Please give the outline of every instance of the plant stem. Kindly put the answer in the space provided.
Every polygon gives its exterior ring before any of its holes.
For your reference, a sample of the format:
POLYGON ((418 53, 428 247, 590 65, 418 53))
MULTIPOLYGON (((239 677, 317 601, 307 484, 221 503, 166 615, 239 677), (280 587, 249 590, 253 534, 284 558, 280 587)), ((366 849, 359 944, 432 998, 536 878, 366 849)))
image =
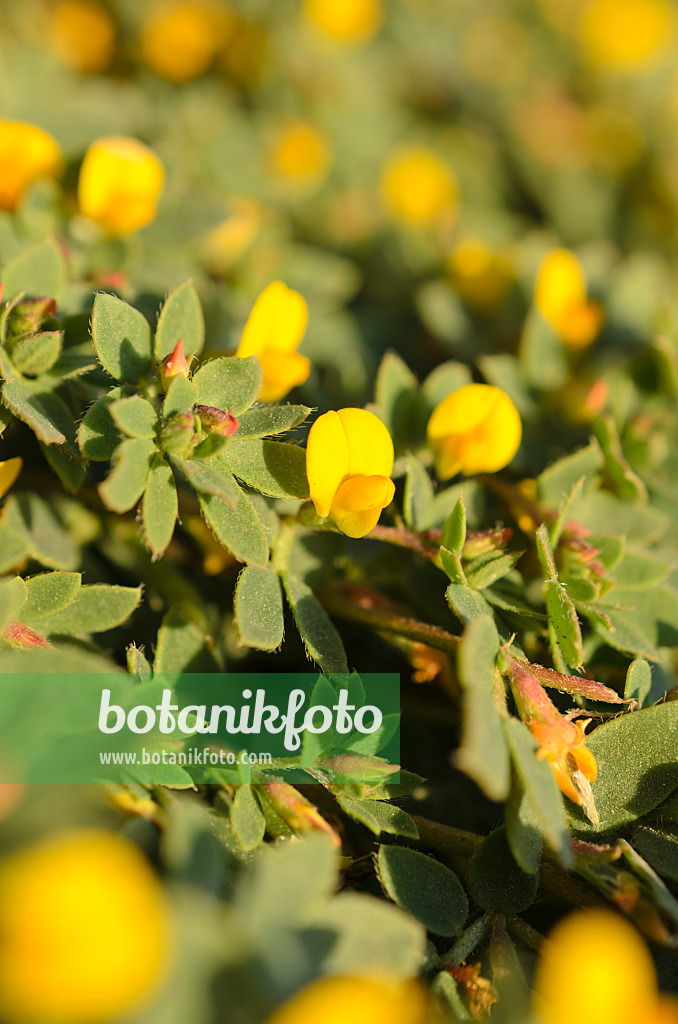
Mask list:
POLYGON ((368 625, 379 631, 394 633, 411 640, 417 641, 435 649, 450 654, 456 654, 459 638, 441 627, 418 620, 409 616, 382 608, 364 606, 347 597, 342 596, 331 590, 326 590, 319 595, 327 611, 339 617, 368 625))

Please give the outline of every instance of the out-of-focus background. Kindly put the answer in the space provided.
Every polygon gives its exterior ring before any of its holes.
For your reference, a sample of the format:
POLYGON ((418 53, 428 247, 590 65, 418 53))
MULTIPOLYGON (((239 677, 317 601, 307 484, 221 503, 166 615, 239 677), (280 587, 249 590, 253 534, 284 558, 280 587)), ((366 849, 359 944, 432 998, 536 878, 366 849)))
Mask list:
MULTIPOLYGON (((376 372, 387 350, 398 353, 420 380, 450 360, 442 394, 474 377, 508 391, 523 418, 524 442, 510 470, 515 481, 536 477, 552 460, 587 442, 592 421, 605 410, 620 427, 630 465, 648 467, 653 499, 669 516, 676 511, 674 399, 678 390, 678 300, 678 5, 665 0, 0 0, 0 266, 49 235, 58 237, 70 269, 59 311, 87 323, 94 290, 115 291, 154 320, 162 297, 189 278, 197 287, 207 322, 206 355, 235 352, 252 303, 274 279, 300 292, 309 304, 309 326, 300 350, 312 361, 310 377, 291 397, 321 411, 373 402, 376 372), (94 141, 108 136, 130 136, 148 146, 164 164, 166 180, 155 217, 137 233, 107 232, 83 211, 77 188, 83 156, 94 141), (5 202, 18 151, 5 122, 19 120, 50 132, 64 156, 59 171, 5 202)), ((261 797, 269 836, 311 835, 311 840, 253 854, 263 835, 263 814, 249 786, 196 794, 134 787, 112 791, 1 788, 0 987, 19 977, 17 997, 2 989, 7 1024, 104 1024, 131 1010, 142 1024, 263 1024, 281 1004, 318 977, 359 974, 408 980, 420 970, 436 976, 445 1021, 481 1019, 491 1003, 490 982, 474 971, 449 981, 421 924, 384 901, 372 864, 376 826, 355 809, 341 819, 331 798, 316 786, 319 808, 285 789, 261 797), (31 974, 27 920, 68 921, 77 899, 87 911, 63 946, 82 959, 87 986, 70 989, 58 979, 73 976, 66 953, 49 980, 31 974), (14 863, 9 855, 61 830, 94 825, 105 831, 100 842, 69 831, 63 844, 14 863), (82 921, 99 937, 100 949, 87 961, 82 921), (116 997, 111 963, 125 983, 116 997), (1 942, 15 934, 13 959, 1 942)), ((131 632, 106 633, 106 651, 121 665, 130 638, 153 645, 161 617, 195 574, 191 601, 206 604, 228 666, 278 668, 277 655, 248 653, 236 646, 230 594, 241 567, 210 538, 197 515, 183 517, 183 539, 193 532, 201 558, 177 545, 164 562, 151 564, 130 517, 103 532, 95 515, 66 497, 63 527, 97 548, 85 571, 146 585, 146 599, 131 632)), ((417 706, 403 729, 403 763, 434 782, 411 787, 427 814, 482 835, 501 822, 501 811, 449 762, 458 719, 448 657, 421 645, 392 646, 345 626, 352 659, 360 669, 394 667, 415 684, 436 681, 434 694, 411 685, 404 703, 417 706)), ((433 597, 428 576, 408 576, 366 547, 345 556, 344 539, 330 533, 304 550, 304 572, 320 580, 331 559, 350 582, 384 585, 405 602, 411 590, 434 622, 447 623, 442 587, 433 597)), ((580 894, 531 891, 531 915, 514 944, 486 914, 500 980, 534 967, 541 935, 580 894)), ((359 988, 328 991, 278 1024, 318 1024, 334 1005, 340 1021, 353 1020, 370 995, 359 988)), ((378 997, 387 1024, 434 1024, 417 987, 378 997)), ((170 622, 182 654, 215 670, 204 619, 170 622)), ((623 680, 620 653, 645 657, 631 627, 618 651, 603 647, 597 666, 623 680)), ((510 982, 499 1023, 527 1020, 526 985, 510 982)), ((423 865, 404 861, 379 867, 390 896, 423 865)), ((423 427, 394 418, 397 456, 423 442, 423 427)), ((464 485, 470 527, 492 528, 473 481, 464 485)), ((456 920, 438 920, 439 900, 431 908, 437 953, 454 941, 456 920)), ((657 695, 672 686, 673 655, 667 654, 654 676, 657 695)), ((664 985, 676 986, 675 956, 662 950, 657 960, 664 985)), ((294 634, 283 649, 281 666, 307 664, 294 634)), ((675 888, 675 829, 672 861, 663 848, 655 861, 675 888)), ((444 903, 466 921, 465 896, 449 888, 444 903)), ((622 963, 599 986, 607 993, 630 971, 622 963)), ((400 807, 384 803, 391 833, 398 835, 400 807)), ((668 902, 645 930, 669 919, 668 902)), ((669 522, 661 513, 652 543, 669 522)), ((42 565, 67 569, 57 556, 42 565)))

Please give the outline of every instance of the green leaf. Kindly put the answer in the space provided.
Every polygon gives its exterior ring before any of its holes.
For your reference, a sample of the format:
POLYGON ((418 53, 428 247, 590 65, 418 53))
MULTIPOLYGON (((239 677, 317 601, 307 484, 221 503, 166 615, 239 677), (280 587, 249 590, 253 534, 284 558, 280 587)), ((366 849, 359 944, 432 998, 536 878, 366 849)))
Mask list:
POLYGON ((610 414, 599 417, 592 425, 593 432, 601 446, 605 460, 605 471, 608 482, 621 497, 631 500, 647 500, 647 490, 643 482, 631 468, 625 458, 616 426, 610 414))
POLYGON ((457 617, 462 623, 468 623, 480 617, 491 615, 491 608, 482 596, 467 586, 455 583, 451 583, 447 588, 446 595, 449 606, 457 617))
POLYGON ((422 531, 429 528, 434 496, 433 486, 428 473, 419 459, 408 453, 408 470, 405 483, 403 512, 406 524, 417 531, 422 531))
POLYGON ((161 556, 168 546, 173 535, 178 512, 178 501, 176 487, 172 470, 162 454, 158 453, 154 456, 148 475, 142 501, 142 520, 145 540, 155 559, 161 556))
POLYGON ((417 405, 417 379, 400 357, 394 352, 387 352, 384 356, 377 372, 375 392, 376 411, 386 426, 394 440, 395 447, 399 449, 410 441, 417 405))
POLYGON ((484 616, 474 620, 466 626, 458 648, 458 672, 463 694, 463 724, 461 745, 455 756, 456 764, 476 782, 487 796, 495 800, 504 800, 508 794, 510 783, 509 752, 502 728, 502 721, 495 702, 495 688, 498 684, 495 663, 499 648, 499 641, 493 619, 484 616))
POLYGON ((466 572, 468 584, 472 587, 481 591, 506 576, 513 568, 522 556, 523 552, 514 552, 505 554, 497 553, 486 559, 478 559, 468 565, 466 572))
POLYGON ((145 656, 143 648, 137 648, 135 644, 131 644, 126 651, 126 661, 128 673, 138 676, 140 682, 145 682, 150 681, 153 673, 151 664, 145 656))
POLYGON ((205 494, 213 494, 221 498, 228 504, 235 507, 240 499, 242 492, 231 474, 217 462, 209 463, 198 461, 187 460, 174 455, 170 455, 172 464, 177 467, 196 491, 205 494))
POLYGON ((189 281, 182 284, 171 292, 164 303, 159 316, 155 339, 155 358, 158 363, 172 352, 180 339, 186 356, 197 354, 201 351, 204 343, 205 330, 204 319, 201 304, 193 283, 189 281))
POLYGON ((46 372, 52 368, 60 356, 63 342, 63 332, 59 331, 41 332, 27 336, 18 340, 12 348, 11 361, 20 372, 29 376, 37 376, 46 372))
POLYGON ((106 507, 116 512, 121 513, 128 511, 136 505, 144 491, 149 471, 156 449, 152 439, 124 439, 114 453, 112 471, 103 483, 99 485, 98 491, 106 507))
POLYGON ((31 428, 39 440, 46 444, 65 444, 72 425, 72 416, 58 395, 52 392, 36 393, 28 384, 18 380, 5 380, 2 389, 2 400, 15 416, 31 428))
POLYGON ((600 819, 600 827, 597 831, 581 810, 573 805, 567 806, 573 829, 580 832, 609 831, 642 817, 668 797, 678 786, 678 760, 675 755, 678 745, 678 702, 671 701, 621 716, 605 723, 593 731, 587 739, 587 745, 598 765, 598 777, 591 787, 600 819))
POLYGON ((678 830, 669 826, 659 827, 642 825, 633 830, 632 837, 633 845, 648 862, 655 871, 662 876, 673 881, 678 881, 678 830))
POLYGON ((507 839, 514 858, 521 869, 529 874, 533 874, 539 870, 541 864, 543 844, 541 832, 536 815, 517 775, 514 774, 510 794, 505 806, 505 822, 507 839))
POLYGON ((505 914, 519 913, 531 906, 536 897, 539 884, 539 877, 538 873, 529 874, 523 871, 513 858, 503 825, 489 834, 479 845, 470 861, 467 876, 467 884, 472 898, 483 908, 505 914))
POLYGON ((28 553, 28 539, 18 530, 4 522, 0 522, 0 573, 4 573, 18 565, 28 553))
POLYGON ((579 479, 595 477, 603 466, 604 460, 600 447, 597 442, 593 441, 588 445, 560 459, 548 467, 538 478, 537 499, 553 509, 559 508, 579 479))
POLYGON ((232 409, 233 413, 237 416, 252 405, 260 391, 263 377, 261 366, 256 356, 244 358, 234 356, 215 359, 203 364, 194 375, 193 380, 198 387, 199 403, 225 410, 232 409))
POLYGON ((342 809, 352 818, 362 824, 375 834, 379 836, 382 832, 412 838, 418 838, 418 830, 414 821, 405 811, 393 804, 371 799, 354 799, 338 794, 337 800, 342 809))
POLYGON ((17 619, 25 602, 26 590, 25 583, 20 577, 0 580, 0 636, 11 622, 17 619))
POLYGON ((159 419, 156 411, 150 402, 138 395, 133 395, 112 402, 108 407, 108 411, 117 428, 128 436, 134 438, 153 439, 159 427, 159 419))
POLYGON ((165 616, 158 632, 154 662, 154 673, 168 673, 214 671, 214 661, 207 653, 208 636, 205 626, 197 622, 180 605, 171 608, 165 616))
POLYGON ((40 444, 40 449, 50 467, 56 472, 65 489, 73 494, 77 493, 84 481, 86 474, 86 468, 84 464, 74 457, 70 453, 65 447, 54 445, 46 445, 40 444))
POLYGON ((236 439, 265 437, 275 435, 289 430, 303 422, 308 416, 312 410, 304 405, 279 405, 267 407, 253 408, 243 413, 239 418, 239 425, 236 435, 236 439))
POLYGON ((466 576, 463 567, 461 557, 441 546, 439 550, 439 555, 443 569, 453 583, 466 588, 466 576))
POLYGON ((299 578, 284 573, 281 577, 287 598, 298 630, 308 655, 327 673, 348 673, 348 666, 345 652, 341 638, 323 607, 309 586, 299 578))
POLYGON ((543 522, 538 528, 535 535, 537 554, 547 579, 553 580, 557 580, 558 575, 554 559, 553 552, 548 530, 543 522))
POLYGON ((92 337, 96 351, 101 363, 111 376, 118 380, 136 382, 142 377, 150 373, 152 367, 150 326, 142 313, 113 295, 98 293, 95 298, 92 314, 92 337))
POLYGON ((632 662, 627 671, 624 693, 624 698, 636 700, 639 706, 642 706, 650 692, 652 682, 651 673, 651 667, 648 662, 642 659, 637 659, 632 662))
POLYGON ((230 812, 230 821, 239 844, 245 851, 250 851, 256 848, 263 840, 266 826, 264 816, 251 785, 243 784, 236 789, 234 800, 230 812))
POLYGON ((562 798, 553 773, 547 762, 536 758, 538 745, 525 725, 516 718, 509 717, 502 721, 516 775, 529 802, 530 807, 544 837, 566 866, 572 858, 569 852, 567 826, 562 798))
POLYGON ((249 932, 258 939, 275 927, 289 928, 295 924, 309 921, 322 911, 337 881, 338 855, 325 835, 310 837, 299 843, 264 847, 242 879, 236 890, 234 902, 249 932))
POLYGON ((122 440, 123 436, 116 426, 110 414, 110 407, 114 402, 122 397, 123 389, 116 387, 107 394, 97 399, 89 408, 80 424, 78 431, 78 443, 83 456, 94 461, 109 461, 112 457, 115 450, 122 440))
POLYGON ((468 915, 468 900, 459 879, 450 869, 433 858, 414 850, 396 845, 381 845, 378 850, 377 867, 379 879, 387 895, 402 909, 417 919, 431 932, 438 935, 453 936, 463 925, 468 915))
POLYGON ((421 925, 392 904, 361 893, 344 892, 332 900, 323 912, 314 918, 314 928, 337 935, 323 964, 324 973, 339 976, 375 976, 410 977, 417 974, 423 963, 426 935, 421 925))
MULTIPOLYGON (((622 558, 611 575, 616 585, 616 591, 627 590, 642 590, 656 587, 667 579, 672 570, 672 565, 664 558, 652 555, 646 552, 634 551, 627 547, 622 558)), ((625 601, 620 597, 618 600, 622 605, 625 601)))
POLYGON ((102 632, 115 628, 125 622, 140 603, 142 594, 141 586, 137 588, 100 584, 81 586, 74 600, 59 613, 40 619, 41 631, 49 635, 60 634, 90 634, 102 632))
POLYGON ((75 600, 81 585, 81 574, 76 572, 52 572, 31 577, 25 581, 26 585, 26 601, 22 610, 22 621, 30 625, 35 621, 62 611, 75 600))
POLYGON ((234 598, 234 612, 240 642, 246 646, 262 650, 271 651, 276 650, 282 643, 284 631, 282 596, 279 579, 276 573, 268 567, 264 569, 248 566, 241 573, 236 586, 234 598))
POLYGON ((561 340, 554 329, 534 308, 525 322, 520 345, 520 363, 524 370, 527 381, 536 388, 543 390, 553 390, 559 388, 567 378, 569 371, 568 358, 561 340))
POLYGON ((4 286, 3 295, 5 302, 23 292, 29 297, 45 297, 58 298, 64 283, 66 275, 65 262, 60 248, 54 239, 48 238, 25 251, 5 265, 1 278, 4 286))
MULTIPOLYGON (((250 499, 244 492, 240 491, 237 502, 234 506, 215 494, 199 493, 198 497, 203 516, 219 543, 230 551, 236 559, 264 568, 268 561, 269 549, 266 531, 258 514, 250 499)), ((235 481, 231 477, 233 486, 237 488, 235 481)))
POLYGON ((306 473, 305 450, 291 444, 275 441, 254 439, 241 441, 233 438, 220 457, 220 461, 236 476, 262 493, 272 497, 293 498, 307 498, 309 493, 306 473))
POLYGON ((548 580, 545 585, 545 600, 547 612, 556 637, 558 646, 564 659, 569 666, 575 668, 581 668, 584 662, 584 651, 580 624, 575 607, 566 590, 557 580, 548 580))
POLYGON ((443 525, 441 537, 441 546, 447 549, 454 554, 460 557, 462 553, 466 538, 466 512, 463 498, 461 496, 457 501, 452 511, 443 525))
POLYGON ((3 512, 3 523, 13 530, 21 534, 26 540, 27 552, 36 561, 49 568, 68 571, 76 569, 80 562, 80 553, 72 537, 54 507, 36 494, 23 492, 19 494, 11 495, 5 501, 3 512))
POLYGON ((190 410, 198 402, 198 389, 193 381, 182 375, 177 375, 171 381, 163 405, 163 417, 167 421, 172 415, 190 410))

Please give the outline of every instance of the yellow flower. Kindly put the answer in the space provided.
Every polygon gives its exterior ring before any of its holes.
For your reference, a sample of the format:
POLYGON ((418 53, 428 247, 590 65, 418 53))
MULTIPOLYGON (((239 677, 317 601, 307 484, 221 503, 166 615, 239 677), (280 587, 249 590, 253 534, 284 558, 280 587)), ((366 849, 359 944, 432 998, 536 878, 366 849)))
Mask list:
POLYGON ((294 387, 305 382, 310 372, 310 360, 296 351, 305 333, 308 317, 307 305, 301 294, 290 289, 280 281, 274 281, 258 297, 245 326, 236 355, 240 357, 246 357, 256 354, 263 369, 263 382, 259 397, 262 401, 271 402, 280 400, 294 387))
POLYGON ((19 456, 0 462, 0 497, 1 499, 13 485, 17 478, 22 468, 22 460, 19 456))
POLYGON ((143 26, 141 37, 141 48, 143 59, 156 74, 175 83, 184 83, 196 78, 205 72, 228 37, 232 26, 232 16, 227 10, 207 0, 190 0, 190 2, 180 2, 160 5, 151 11, 143 26))
POLYGON ((529 670, 529 666, 513 661, 508 665, 512 692, 521 718, 527 726, 538 744, 537 759, 547 759, 562 793, 575 804, 582 806, 595 817, 595 806, 588 783, 595 781, 597 774, 597 766, 594 756, 585 745, 585 730, 591 720, 573 722, 562 716, 536 677, 529 670))
POLYGON ((92 73, 102 71, 108 67, 113 56, 115 45, 115 29, 112 21, 106 10, 98 4, 83 0, 63 0, 54 10, 49 27, 49 40, 53 51, 65 65, 79 71, 92 73))
POLYGON ((57 177, 62 167, 62 156, 60 148, 52 136, 37 126, 26 122, 4 119, 0 119, 0 209, 13 210, 28 187, 38 180, 57 177))
POLYGON ((357 408, 349 408, 323 414, 315 422, 310 430, 307 443, 306 464, 310 495, 318 515, 322 518, 330 517, 343 533, 354 538, 365 536, 375 527, 382 511, 393 499, 395 488, 390 476, 394 460, 393 444, 387 428, 373 413, 357 408))
POLYGON ((603 317, 599 303, 587 300, 587 286, 583 267, 574 253, 562 248, 550 251, 543 260, 536 280, 534 301, 539 312, 554 328, 571 348, 580 349, 590 344, 599 332, 603 317))
POLYGON ((306 190, 316 187, 325 179, 330 166, 332 157, 330 144, 325 134, 314 125, 295 119, 283 123, 275 133, 269 148, 269 161, 274 175, 287 185, 306 190))
POLYGON ((668 0, 591 0, 583 11, 577 27, 579 41, 590 62, 599 67, 620 70, 642 69, 667 55, 675 34, 676 24, 675 12, 668 0))
POLYGON ((510 286, 513 275, 512 269, 507 259, 490 248, 484 241, 474 238, 468 238, 457 244, 447 259, 447 266, 454 286, 463 299, 471 305, 483 309, 492 308, 502 300, 510 286))
POLYGON ((362 44, 373 38, 380 28, 384 19, 384 11, 381 0, 305 0, 304 9, 305 15, 309 22, 325 36, 341 44, 362 44))
POLYGON ((357 977, 330 977, 316 981, 293 997, 269 1019, 268 1024, 344 1024, 426 1024, 431 1018, 425 992, 419 983, 411 981, 398 983, 357 977))
POLYGON ((533 1005, 538 1024, 635 1024, 678 1024, 678 1002, 658 994, 654 965, 648 949, 635 929, 622 917, 606 909, 585 909, 570 915, 560 922, 551 933, 542 948, 536 969, 533 1005))
POLYGON ((520 416, 509 396, 497 387, 481 384, 469 384, 448 395, 434 410, 429 420, 427 431, 428 442, 434 453, 437 475, 442 481, 460 473, 467 475, 496 472, 504 467, 513 459, 520 445, 522 430, 520 416))
POLYGON ((260 229, 264 218, 264 209, 255 199, 245 196, 234 196, 228 202, 228 217, 208 234, 205 240, 205 255, 211 271, 220 276, 225 276, 250 248, 260 229))
POLYGON ((120 136, 100 138, 90 146, 83 160, 78 183, 78 198, 81 212, 99 225, 109 236, 116 237, 126 235, 147 225, 155 218, 157 203, 164 184, 164 168, 158 157, 147 147, 133 138, 120 136))
POLYGON ((449 167, 435 152, 424 147, 404 147, 392 154, 384 166, 381 181, 382 199, 389 217, 396 223, 418 227, 430 227, 442 218, 446 223, 453 220, 457 206, 457 188, 455 179, 449 167))
POLYGON ((144 857, 132 844, 114 834, 94 829, 68 831, 11 855, 0 864, 0 1015, 14 1024, 99 1024, 135 1007, 154 990, 167 968, 170 940, 170 920, 162 888, 144 857))

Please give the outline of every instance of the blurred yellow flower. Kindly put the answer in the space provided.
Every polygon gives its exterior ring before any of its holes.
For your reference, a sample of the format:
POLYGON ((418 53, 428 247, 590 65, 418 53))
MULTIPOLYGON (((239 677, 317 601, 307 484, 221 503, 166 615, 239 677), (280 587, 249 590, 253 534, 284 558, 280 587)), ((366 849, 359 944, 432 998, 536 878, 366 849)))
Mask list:
POLYGON ((260 400, 267 402, 279 401, 294 387, 304 382, 309 376, 311 364, 309 359, 296 351, 306 331, 308 316, 307 304, 301 294, 290 289, 280 281, 273 281, 257 298, 243 331, 236 355, 243 358, 256 354, 263 368, 263 383, 259 396, 260 400))
POLYGON ((511 284, 513 276, 513 270, 509 261, 504 255, 495 251, 482 240, 475 238, 467 238, 457 244, 447 258, 446 265, 455 288, 461 297, 470 305, 483 309, 493 308, 504 298, 511 284))
POLYGON ((78 198, 81 212, 100 226, 109 236, 116 237, 126 235, 147 225, 155 218, 157 205, 164 183, 165 169, 156 154, 140 142, 130 137, 114 136, 99 139, 90 146, 83 160, 78 183, 78 198))
POLYGON ((228 217, 208 234, 204 243, 205 257, 212 273, 222 276, 228 273, 250 248, 260 229, 264 212, 261 204, 254 199, 247 196, 233 196, 228 202, 228 217))
POLYGON ((83 829, 65 832, 13 854, 0 863, 0 1015, 14 1024, 99 1024, 135 1007, 155 989, 167 969, 170 944, 170 919, 162 888, 144 857, 131 843, 110 832, 83 829))
POLYGON ((393 499, 395 488, 390 476, 393 468, 394 456, 393 444, 387 428, 373 413, 357 408, 348 408, 322 414, 312 426, 307 440, 306 465, 310 494, 319 517, 324 518, 329 516, 343 533, 354 538, 365 536, 375 527, 382 511, 393 499))
POLYGON ((384 11, 381 0, 305 0, 304 10, 307 20, 324 35, 339 43, 361 44, 371 40, 381 27, 384 19, 384 11))
POLYGON ((595 908, 583 910, 570 915, 557 924, 542 947, 536 969, 533 1005, 538 1024, 637 1024, 678 1024, 678 1002, 658 994, 654 965, 648 949, 638 933, 624 918, 608 910, 595 908))
POLYGON ((330 143, 326 135, 317 127, 309 123, 292 119, 281 125, 275 133, 269 146, 268 157, 273 174, 286 184, 305 191, 319 186, 324 180, 329 170, 333 158, 330 143))
POLYGON ((584 9, 577 27, 579 41, 589 61, 599 67, 620 70, 641 69, 656 62, 668 54, 676 29, 676 12, 669 0, 591 0, 584 9))
POLYGON ((316 981, 293 997, 269 1019, 268 1024, 366 1024, 426 1024, 431 1019, 429 1007, 424 989, 418 982, 410 981, 398 983, 359 977, 329 977, 316 981))
POLYGON ((108 67, 112 59, 115 47, 115 27, 108 12, 101 6, 88 0, 64 0, 54 9, 49 26, 49 42, 54 53, 65 65, 79 71, 91 73, 102 71, 108 67))
POLYGON ((62 167, 62 156, 60 148, 54 138, 41 128, 30 123, 14 120, 0 119, 0 209, 13 210, 28 187, 38 180, 57 177, 62 167))
POLYGON ((22 460, 19 456, 0 462, 0 497, 1 499, 13 485, 17 478, 22 468, 22 460))
POLYGON ((180 0, 180 2, 159 5, 152 9, 144 23, 141 35, 141 51, 143 59, 156 74, 178 84, 187 82, 200 76, 208 69, 214 58, 229 37, 233 22, 233 16, 227 8, 207 0, 180 0))
POLYGON ((586 278, 580 260, 567 249, 554 249, 547 254, 540 266, 535 286, 535 305, 539 312, 555 329, 569 346, 576 349, 584 348, 592 342, 599 332, 603 318, 602 309, 598 303, 588 300, 586 278))
POLYGON ((461 472, 466 475, 496 472, 504 467, 513 459, 520 445, 522 430, 520 415, 508 395, 497 387, 476 383, 466 385, 447 396, 434 410, 429 420, 427 431, 428 443, 434 453, 437 476, 443 481, 461 472))
POLYGON ((388 215, 396 223, 418 227, 430 227, 440 220, 451 223, 456 213, 457 205, 457 185, 451 170, 441 157, 431 150, 424 147, 411 146, 399 149, 390 156, 383 169, 381 180, 381 195, 388 215))

